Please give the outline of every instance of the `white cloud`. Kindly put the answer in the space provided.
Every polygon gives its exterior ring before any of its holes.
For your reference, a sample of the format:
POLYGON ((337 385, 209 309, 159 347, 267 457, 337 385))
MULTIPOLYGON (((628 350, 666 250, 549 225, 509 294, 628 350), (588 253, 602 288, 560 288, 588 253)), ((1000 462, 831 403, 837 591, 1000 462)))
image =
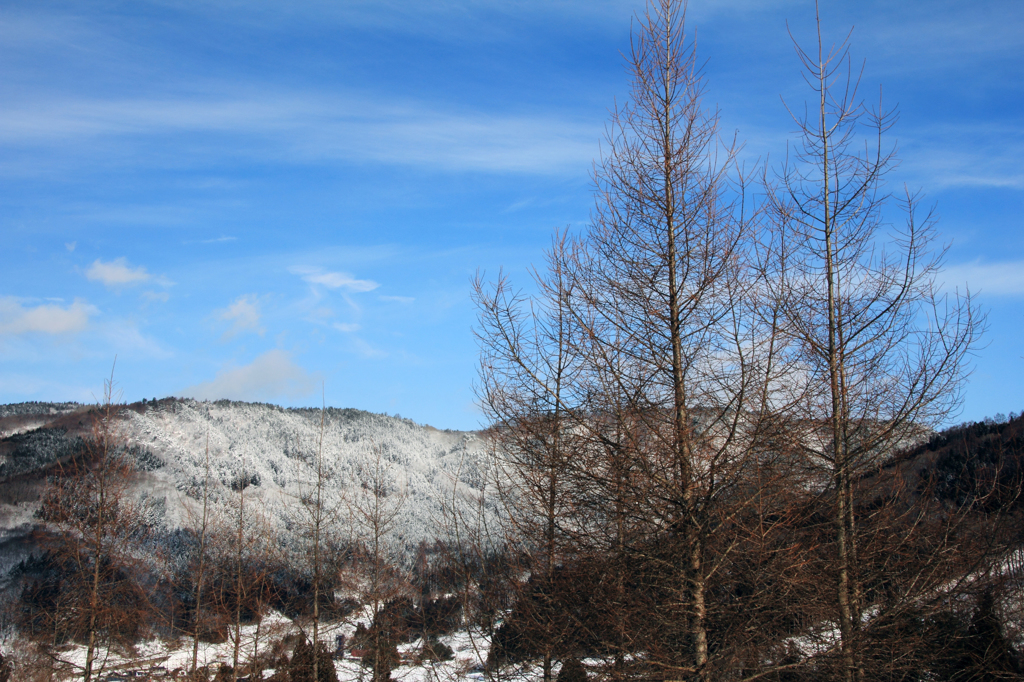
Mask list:
POLYGON ((74 251, 77 245, 77 244, 77 241, 67 242, 65 244, 67 251, 72 252, 74 251))
POLYGON ((301 397, 311 394, 318 387, 316 378, 292 361, 290 353, 278 349, 265 352, 248 365, 220 371, 213 380, 192 386, 181 391, 182 395, 203 400, 231 399, 253 401, 266 401, 282 397, 301 397))
POLYGON ((171 295, 167 292, 161 292, 145 291, 142 295, 147 302, 167 302, 171 295))
POLYGON ((322 272, 318 269, 299 267, 290 270, 295 274, 301 275, 304 281, 324 286, 331 289, 337 289, 342 288, 350 291, 361 292, 371 291, 379 287, 378 283, 371 280, 360 280, 347 273, 339 272, 322 272))
POLYGON ((98 312, 97 308, 77 298, 71 305, 64 307, 59 305, 47 304, 26 308, 16 297, 0 297, 0 333, 13 335, 26 333, 67 334, 82 331, 87 326, 90 316, 98 312))
POLYGON ((106 263, 98 258, 86 272, 86 277, 91 281, 98 281, 109 287, 125 285, 130 285, 150 280, 151 276, 144 267, 133 268, 128 265, 126 259, 122 257, 106 263))
POLYGON ((354 323, 336 323, 332 326, 339 331, 346 333, 349 333, 361 330, 361 325, 354 323))
POLYGON ((958 287, 962 290, 967 285, 973 294, 1017 296, 1024 295, 1024 261, 1014 261, 995 263, 984 263, 979 259, 974 261, 946 267, 940 276, 948 289, 958 287))
POLYGON ((247 331, 254 331, 262 336, 265 332, 264 328, 260 327, 261 315, 260 303, 255 295, 246 295, 239 298, 226 308, 214 311, 219 319, 232 322, 232 326, 223 334, 223 339, 229 339, 238 334, 247 331))

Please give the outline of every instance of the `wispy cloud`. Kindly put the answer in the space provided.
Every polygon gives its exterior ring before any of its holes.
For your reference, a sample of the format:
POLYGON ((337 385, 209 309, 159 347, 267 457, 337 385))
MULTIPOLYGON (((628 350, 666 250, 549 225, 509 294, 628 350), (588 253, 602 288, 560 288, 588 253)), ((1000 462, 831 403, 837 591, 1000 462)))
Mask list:
MULTIPOLYGON (((616 26, 637 7, 636 0, 478 0, 472 2, 411 2, 407 0, 348 0, 340 2, 314 0, 293 4, 285 14, 275 2, 266 0, 216 0, 197 4, 183 0, 157 0, 162 3, 192 12, 211 13, 223 21, 280 30, 281 25, 314 24, 319 28, 328 25, 340 29, 352 27, 385 35, 415 35, 450 43, 494 42, 509 38, 524 26, 568 21, 616 26)), ((755 6, 758 0, 730 0, 730 5, 755 6)))
MULTIPOLYGON (((178 145, 147 157, 147 164, 159 166, 193 163, 209 154, 266 158, 301 164, 341 161, 372 162, 455 171, 511 172, 550 175, 588 168, 601 133, 601 121, 583 121, 551 115, 511 114, 469 110, 423 101, 404 101, 353 93, 339 98, 313 93, 280 91, 253 98, 243 92, 234 97, 201 93, 156 99, 110 99, 50 98, 8 103, 0 112, 0 144, 21 150, 45 149, 50 156, 96 161, 90 150, 102 143, 107 161, 137 165, 139 137, 156 138, 186 134, 212 134, 214 143, 184 150, 178 145), (111 141, 124 138, 123 156, 111 141)), ((31 159, 22 158, 10 168, 25 171, 31 159)))
POLYGON ((377 298, 382 301, 404 303, 411 303, 416 300, 414 297, 404 296, 386 295, 382 295, 377 298))
MULTIPOLYGON (((516 31, 528 26, 559 24, 570 22, 588 24, 594 29, 617 30, 632 14, 643 10, 644 4, 635 0, 477 0, 473 2, 411 2, 407 0, 348 0, 342 3, 313 0, 296 4, 284 15, 274 2, 266 0, 217 0, 197 5, 183 0, 158 0, 162 3, 191 11, 215 13, 220 18, 245 24, 277 28, 284 22, 315 22, 317 26, 355 27, 383 34, 403 34, 421 36, 450 43, 492 42, 515 38, 516 31)), ((689 17, 703 20, 722 15, 734 21, 737 14, 748 14, 798 4, 800 0, 716 0, 712 2, 694 3, 688 11, 689 17)))
POLYGON ((289 270, 294 274, 300 275, 304 281, 331 289, 343 289, 354 292, 364 292, 371 291, 379 287, 378 283, 371 280, 360 280, 350 274, 342 272, 324 272, 317 268, 301 267, 296 267, 289 270))
POLYGON ((885 60, 886 67, 895 70, 929 70, 942 69, 948 73, 958 71, 972 73, 978 80, 987 77, 979 67, 998 57, 1019 58, 1021 33, 1024 28, 1024 15, 1016 2, 962 3, 949 2, 938 11, 921 11, 922 6, 894 3, 889 11, 876 13, 868 19, 867 26, 857 32, 858 38, 872 40, 885 55, 898 55, 898 59, 885 60))
POLYGON ((166 346, 156 337, 146 334, 139 327, 138 322, 132 319, 121 318, 109 320, 104 325, 98 325, 98 336, 101 341, 100 347, 120 356, 140 358, 145 357, 163 360, 167 360, 174 357, 174 351, 166 346))
POLYGON ((942 273, 942 279, 948 288, 958 287, 962 290, 966 284, 972 293, 981 293, 985 295, 1016 296, 1024 295, 1024 261, 1009 261, 990 263, 984 262, 979 259, 971 262, 958 264, 945 268, 942 273))
POLYGON ((76 333, 85 329, 91 315, 95 315, 98 311, 95 307, 78 298, 68 306, 49 304, 25 307, 20 299, 13 297, 0 297, 0 334, 16 335, 28 333, 39 333, 55 335, 76 333))
POLYGON ((109 287, 113 287, 136 284, 150 280, 151 276, 143 266, 133 267, 128 265, 126 259, 122 257, 109 262, 104 262, 98 258, 85 273, 88 280, 100 282, 109 287))
POLYGON ((216 318, 233 323, 230 328, 224 333, 222 339, 227 340, 243 332, 252 331, 262 336, 266 329, 260 326, 261 316, 260 302, 255 295, 246 295, 239 298, 226 308, 215 311, 216 318))
POLYGON ((1024 153, 1024 126, 1008 123, 979 123, 964 122, 935 125, 913 131, 902 139, 903 169, 929 187, 980 187, 1024 189, 1024 174, 1021 170, 1019 160, 1024 153))
POLYGON ((203 400, 229 399, 257 401, 284 397, 297 398, 311 394, 317 387, 316 378, 294 362, 287 351, 276 349, 260 355, 250 364, 222 370, 213 380, 195 385, 182 390, 182 395, 203 400))
POLYGON ((356 323, 336 323, 332 326, 336 329, 344 333, 350 333, 358 331, 361 329, 361 325, 356 323))
POLYGON ((221 236, 221 237, 206 239, 185 241, 183 244, 213 244, 233 242, 238 240, 238 238, 234 236, 221 236))
POLYGON ((363 339, 353 336, 352 341, 355 351, 365 358, 383 358, 388 357, 389 354, 385 351, 372 345, 363 339))

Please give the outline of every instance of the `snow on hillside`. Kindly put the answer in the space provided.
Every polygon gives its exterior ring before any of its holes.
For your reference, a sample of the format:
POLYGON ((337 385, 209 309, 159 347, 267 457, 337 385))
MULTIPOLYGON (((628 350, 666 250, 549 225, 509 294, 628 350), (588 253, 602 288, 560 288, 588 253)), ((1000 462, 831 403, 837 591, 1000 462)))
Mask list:
MULTIPOLYGON (((294 517, 295 500, 313 480, 309 461, 317 451, 321 422, 320 409, 286 409, 271 405, 221 401, 215 403, 187 401, 161 401, 156 409, 124 410, 128 443, 148 450, 157 459, 141 477, 140 484, 147 496, 158 501, 164 499, 166 527, 173 528, 186 523, 185 505, 194 507, 202 496, 208 443, 210 470, 210 498, 215 507, 228 505, 241 479, 250 483, 246 490, 261 497, 270 515, 283 527, 294 517)), ((392 539, 401 550, 409 551, 421 540, 432 541, 439 536, 442 500, 451 500, 456 478, 461 482, 458 498, 463 502, 484 484, 485 441, 475 432, 442 431, 404 419, 354 410, 329 408, 325 411, 322 450, 326 467, 330 502, 347 518, 346 509, 363 495, 378 462, 384 468, 390 504, 401 504, 392 539)))
POLYGON ((82 408, 82 404, 71 402, 56 403, 40 402, 27 402, 23 403, 19 403, 0 405, 0 418, 22 415, 36 415, 43 414, 51 416, 73 412, 82 408))

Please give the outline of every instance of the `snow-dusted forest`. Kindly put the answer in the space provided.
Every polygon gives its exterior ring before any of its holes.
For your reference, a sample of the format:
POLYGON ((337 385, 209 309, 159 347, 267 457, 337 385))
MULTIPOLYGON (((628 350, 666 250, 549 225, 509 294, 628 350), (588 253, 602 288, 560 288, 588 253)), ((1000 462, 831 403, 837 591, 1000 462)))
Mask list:
MULTIPOLYGON (((380 458, 386 468, 389 488, 404 499, 390 539, 409 555, 420 541, 434 541, 443 500, 451 499, 455 482, 459 480, 460 500, 479 491, 484 482, 483 461, 485 442, 477 432, 442 431, 405 419, 348 409, 286 409, 271 405, 222 401, 214 403, 185 400, 165 400, 123 409, 123 439, 143 471, 135 484, 152 499, 158 512, 154 522, 171 531, 187 523, 187 513, 198 503, 208 479, 210 504, 216 509, 224 507, 236 483, 245 478, 266 507, 276 529, 287 523, 289 505, 310 480, 309 459, 321 447, 326 463, 330 494, 338 505, 349 502, 366 481, 366 474, 380 458), (319 442, 323 414, 323 443, 319 442)), ((0 466, 0 475, 8 478, 39 471, 71 453, 86 433, 46 427, 60 416, 81 413, 87 405, 30 403, 0 407, 0 413, 9 425, 3 433, 9 448, 0 466)), ((8 529, 30 522, 38 507, 34 502, 7 504, 1 513, 8 529)))
POLYGON ((388 490, 403 499, 389 542, 397 543, 408 556, 420 541, 433 542, 441 517, 441 499, 450 499, 456 480, 475 493, 483 484, 484 441, 474 432, 441 431, 404 419, 352 410, 283 409, 272 405, 223 402, 172 401, 165 406, 128 412, 127 436, 129 443, 145 449, 164 465, 153 468, 142 483, 151 494, 167 501, 167 527, 179 527, 183 522, 180 506, 200 499, 206 479, 206 454, 209 450, 210 499, 215 506, 223 503, 239 480, 248 480, 267 506, 276 529, 286 523, 288 505, 310 481, 309 459, 322 449, 331 499, 337 505, 349 504, 366 483, 368 473, 380 459, 386 469, 388 490), (320 443, 321 416, 323 420, 323 437, 320 443))

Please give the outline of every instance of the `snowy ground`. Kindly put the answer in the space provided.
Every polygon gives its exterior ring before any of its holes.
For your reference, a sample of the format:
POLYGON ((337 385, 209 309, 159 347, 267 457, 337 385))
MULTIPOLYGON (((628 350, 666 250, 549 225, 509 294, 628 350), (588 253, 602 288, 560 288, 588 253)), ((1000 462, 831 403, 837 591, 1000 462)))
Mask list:
MULTIPOLYGON (((173 677, 175 673, 181 674, 192 668, 192 639, 182 638, 175 641, 153 640, 139 643, 132 652, 100 651, 93 668, 99 671, 99 681, 118 674, 137 679, 173 677)), ((466 631, 459 631, 439 640, 454 650, 454 660, 420 665, 408 664, 396 667, 391 678, 401 682, 437 682, 484 679, 482 669, 490 642, 484 636, 466 631)), ((271 643, 300 630, 291 620, 275 613, 265 618, 260 627, 260 651, 265 652, 271 643)), ((234 644, 230 641, 221 644, 199 643, 197 661, 200 667, 206 666, 214 673, 222 663, 232 664, 234 644)), ((58 669, 64 671, 54 679, 69 680, 81 679, 86 657, 86 647, 74 646, 61 651, 58 669)), ((369 670, 347 652, 343 659, 335 658, 334 662, 340 682, 362 682, 369 679, 369 670)), ((349 639, 354 632, 357 620, 341 623, 323 623, 320 627, 320 640, 333 650, 336 635, 343 634, 349 639)), ((240 660, 244 664, 252 654, 256 625, 243 627, 240 660)), ((399 645, 398 649, 404 660, 413 660, 422 643, 418 640, 411 643, 399 645)), ((7 645, 6 650, 15 654, 15 661, 19 658, 17 650, 7 645)), ((264 679, 269 679, 275 670, 264 670, 264 679)))

